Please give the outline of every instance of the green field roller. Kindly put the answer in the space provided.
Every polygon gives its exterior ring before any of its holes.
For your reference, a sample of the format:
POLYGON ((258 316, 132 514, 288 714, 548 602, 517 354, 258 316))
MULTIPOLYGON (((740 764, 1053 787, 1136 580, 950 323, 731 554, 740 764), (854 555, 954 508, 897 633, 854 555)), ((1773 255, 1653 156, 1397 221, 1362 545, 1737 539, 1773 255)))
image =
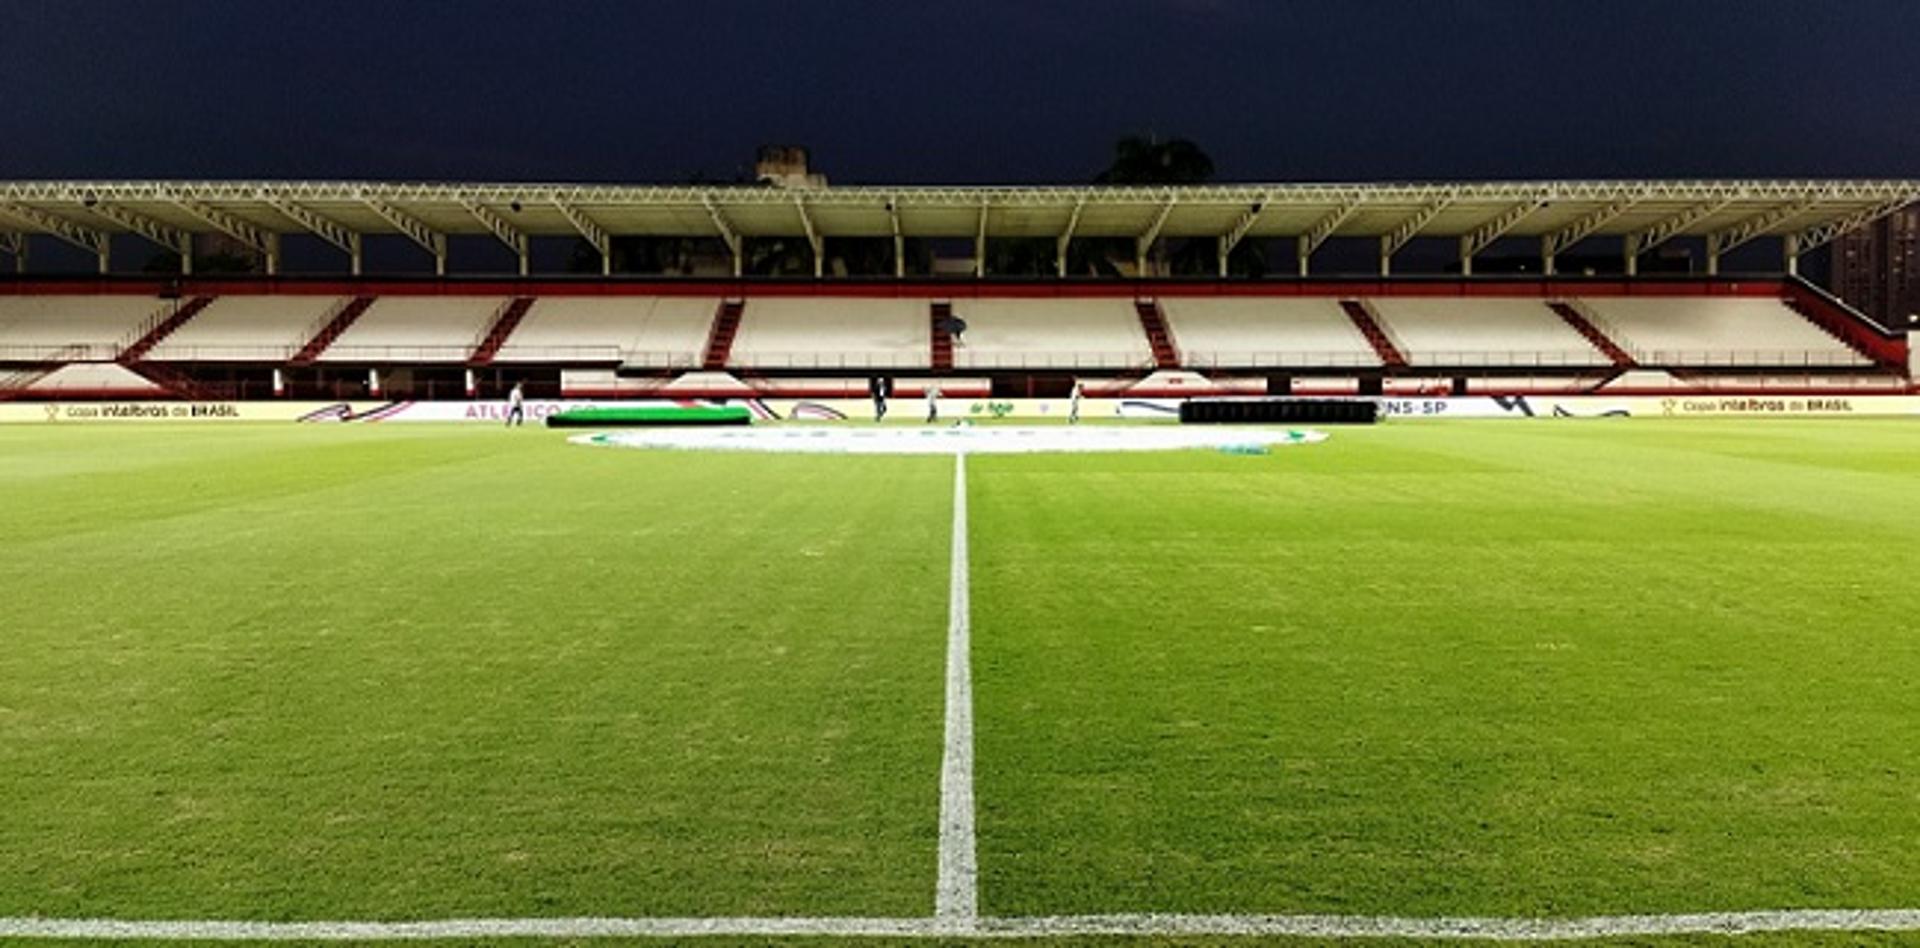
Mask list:
POLYGON ((743 426, 751 423, 751 413, 743 406, 675 406, 581 408, 552 414, 547 417, 546 426, 554 428, 577 427, 628 427, 743 426))

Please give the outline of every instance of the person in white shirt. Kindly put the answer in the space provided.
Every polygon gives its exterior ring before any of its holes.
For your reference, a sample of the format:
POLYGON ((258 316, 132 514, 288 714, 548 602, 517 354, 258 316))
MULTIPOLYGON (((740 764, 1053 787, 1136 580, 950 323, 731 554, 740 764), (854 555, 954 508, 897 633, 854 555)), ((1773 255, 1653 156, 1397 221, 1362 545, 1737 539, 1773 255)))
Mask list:
POLYGON ((516 382, 510 391, 508 398, 508 405, 506 417, 506 425, 510 427, 518 425, 523 426, 525 413, 523 383, 516 382))
POLYGON ((1083 388, 1081 382, 1076 378, 1071 389, 1068 420, 1070 425, 1077 424, 1083 395, 1083 388))
POLYGON ((938 402, 941 392, 937 385, 929 384, 925 391, 925 396, 927 407, 927 423, 931 424, 937 421, 938 415, 938 402))

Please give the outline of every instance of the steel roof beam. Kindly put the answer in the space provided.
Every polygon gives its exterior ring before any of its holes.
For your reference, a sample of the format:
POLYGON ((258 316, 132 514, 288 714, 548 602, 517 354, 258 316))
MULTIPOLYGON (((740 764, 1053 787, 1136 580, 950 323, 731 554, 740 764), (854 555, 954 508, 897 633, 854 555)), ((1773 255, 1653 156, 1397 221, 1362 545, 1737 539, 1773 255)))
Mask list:
POLYGON ((279 244, 278 235, 258 228, 246 221, 207 205, 186 194, 173 198, 172 203, 210 225, 220 232, 244 244, 262 255, 266 271, 270 276, 278 272, 279 244))
POLYGON ((97 256, 99 273, 109 273, 111 253, 111 237, 106 232, 84 226, 62 217, 26 205, 9 202, 0 202, 0 212, 22 221, 71 245, 97 256))
POLYGON ((1802 253, 1830 242, 1845 234, 1920 200, 1920 194, 1888 200, 1801 231, 1795 235, 1796 253, 1802 253))
POLYGON ((516 255, 520 276, 528 276, 530 271, 530 240, 526 233, 506 220, 489 207, 470 196, 462 196, 459 202, 464 209, 491 232, 516 255))
MULTIPOLYGON (((1183 202, 1213 204, 1251 204, 1265 194, 1270 205, 1325 206, 1364 201, 1380 205, 1417 205, 1449 197, 1461 202, 1509 204, 1532 200, 1612 203, 1623 200, 1707 201, 1724 197, 1781 202, 1809 196, 1823 202, 1867 202, 1920 197, 1920 180, 1817 180, 1480 182, 1451 184, 1257 184, 1188 186, 1177 189, 1183 202)), ((0 201, 44 202, 73 199, 81 190, 95 192, 100 199, 127 202, 166 200, 179 193, 222 204, 270 193, 298 201, 345 202, 369 197, 391 203, 437 203, 454 206, 463 194, 488 203, 551 203, 555 198, 593 206, 687 205, 715 193, 713 188, 686 186, 513 184, 424 184, 236 181, 230 182, 0 182, 0 201)), ((838 187, 809 192, 813 205, 870 206, 892 194, 911 206, 976 207, 983 199, 1001 206, 1065 206, 1080 198, 1104 205, 1158 204, 1167 197, 1166 187, 933 187, 838 187)), ((726 188, 728 204, 772 206, 792 200, 792 190, 774 187, 726 188)))
POLYGON ((178 255, 181 272, 189 275, 192 271, 191 235, 147 216, 109 203, 97 202, 87 210, 117 224, 161 247, 178 255))
POLYGON ((1472 259, 1529 216, 1546 205, 1546 201, 1526 201, 1515 205, 1460 238, 1460 258, 1463 275, 1472 275, 1472 259))
POLYGON ((348 254, 351 273, 357 277, 362 271, 362 234, 290 200, 276 196, 267 196, 262 199, 276 211, 297 225, 348 254))
POLYGON ((1732 196, 1694 204, 1647 227, 1626 235, 1624 251, 1627 275, 1637 275, 1637 261, 1639 256, 1657 247, 1681 233, 1687 228, 1721 210, 1734 200, 1732 196))
POLYGON ((718 234, 730 251, 733 262, 733 276, 742 276, 744 267, 743 246, 743 239, 709 194, 701 194, 701 202, 714 224, 718 234))
POLYGON ((1308 276, 1310 256, 1330 238, 1360 207, 1359 201, 1349 201, 1340 205, 1311 224, 1308 229, 1297 237, 1297 252, 1299 275, 1308 276))
POLYGON ((573 228, 589 243, 602 258, 602 275, 611 275, 612 267, 612 259, 611 238, 607 231, 583 211, 564 199, 555 199, 552 203, 573 228))
POLYGON ((1229 230, 1218 238, 1218 253, 1219 275, 1223 277, 1227 276, 1229 258, 1232 251, 1245 237, 1261 216, 1266 206, 1266 201, 1264 195, 1239 216, 1229 230))
POLYGON ((974 275, 977 279, 985 276, 985 259, 989 214, 989 206, 986 202, 982 202, 979 207, 977 232, 975 242, 974 265, 974 275))
POLYGON ((1632 197, 1612 201, 1605 205, 1584 215, 1558 231, 1543 235, 1541 253, 1544 273, 1551 276, 1555 271, 1555 261, 1557 256, 1587 237, 1592 235, 1636 205, 1639 199, 1632 197))
POLYGON ((1381 276, 1390 275, 1392 256, 1405 246, 1435 217, 1454 202, 1450 197, 1443 197, 1426 204, 1385 234, 1381 235, 1379 264, 1381 276))
POLYGON ((893 241, 894 270, 896 278, 905 277, 904 236, 897 204, 897 198, 890 196, 885 205, 889 218, 893 241))
POLYGON ((1071 240, 1077 228, 1078 222, 1086 205, 1086 197, 1082 195, 1074 201, 1065 227, 1062 232, 1056 239, 1056 265, 1057 275, 1063 277, 1067 275, 1068 267, 1068 253, 1071 240))
POLYGON ((1159 208, 1146 231, 1136 238, 1136 277, 1145 277, 1147 273, 1147 259, 1150 249, 1158 238, 1167 220, 1178 201, 1177 196, 1169 192, 1164 204, 1159 208))
POLYGON ((1717 274, 1719 269, 1719 258, 1724 254, 1757 238, 1773 228, 1810 210, 1814 202, 1804 199, 1786 204, 1746 218, 1731 226, 1707 235, 1707 266, 1709 275, 1717 274))
POLYGON ((437 274, 444 276, 446 272, 447 246, 446 235, 428 226, 423 222, 377 197, 362 195, 360 200, 390 225, 433 255, 437 274))
POLYGON ((824 275, 824 239, 817 229, 809 211, 804 197, 797 195, 794 198, 794 204, 800 218, 805 236, 811 249, 814 275, 817 279, 824 275))
POLYGON ((17 232, 0 232, 0 249, 13 257, 15 262, 14 268, 16 273, 26 273, 29 247, 27 234, 23 231, 17 232))

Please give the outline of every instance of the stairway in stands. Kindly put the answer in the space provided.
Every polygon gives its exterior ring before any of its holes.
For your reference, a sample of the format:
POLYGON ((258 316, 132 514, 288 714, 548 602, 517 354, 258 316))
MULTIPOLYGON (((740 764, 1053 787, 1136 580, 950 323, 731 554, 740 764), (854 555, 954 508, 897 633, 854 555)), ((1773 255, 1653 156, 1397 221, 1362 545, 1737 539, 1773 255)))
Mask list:
POLYGON ((153 348, 213 302, 215 298, 211 296, 198 296, 173 307, 169 313, 158 315, 151 319, 137 339, 123 349, 115 360, 123 365, 129 365, 141 361, 153 348))
POLYGON ((948 320, 952 318, 952 306, 949 301, 932 302, 930 309, 931 331, 931 366, 934 371, 941 372, 951 371, 953 367, 953 340, 948 328, 948 320))
POLYGON ((0 401, 7 401, 25 397, 30 386, 53 372, 55 368, 48 366, 36 366, 28 369, 0 371, 0 401))
POLYGON ((1547 305, 1568 324, 1598 350, 1607 356, 1615 367, 1625 369, 1638 367, 1636 359, 1605 333, 1574 305, 1564 301, 1551 301, 1547 305))
POLYGON ((486 366, 491 364, 505 343, 526 315, 535 301, 535 297, 515 297, 502 307, 488 331, 469 357, 469 364, 473 366, 486 366))
POLYGON ((352 299, 339 309, 312 338, 290 360, 293 366, 305 366, 313 364, 326 349, 374 304, 376 297, 360 296, 352 299))
POLYGON ((1407 359, 1394 343, 1369 309, 1359 299, 1340 300, 1340 305, 1354 325, 1369 342, 1384 366, 1395 368, 1402 368, 1408 365, 1407 359))
POLYGON ((1170 330, 1157 302, 1151 299, 1136 299, 1135 306, 1142 328, 1150 344, 1157 369, 1178 369, 1180 364, 1179 354, 1170 330))
POLYGON ((227 400, 237 397, 232 385, 202 383, 178 368, 162 363, 142 362, 137 364, 127 363, 126 368, 164 390, 169 396, 190 401, 204 401, 227 400))
POLYGON ((1882 369, 1898 371, 1905 367, 1906 356, 1897 343, 1868 328, 1864 323, 1864 319, 1836 297, 1813 289, 1798 281, 1788 281, 1782 303, 1816 327, 1882 369))
POLYGON ((721 371, 725 369, 734 339, 738 331, 745 305, 744 300, 723 300, 717 309, 704 352, 703 369, 709 371, 721 371))

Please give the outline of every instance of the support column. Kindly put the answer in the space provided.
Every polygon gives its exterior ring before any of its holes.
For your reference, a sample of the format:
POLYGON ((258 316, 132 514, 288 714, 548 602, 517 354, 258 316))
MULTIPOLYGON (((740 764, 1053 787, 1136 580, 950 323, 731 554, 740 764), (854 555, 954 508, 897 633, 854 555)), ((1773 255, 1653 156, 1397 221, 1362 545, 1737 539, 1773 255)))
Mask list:
POLYGON ((477 381, 475 373, 472 368, 467 368, 464 373, 464 388, 466 397, 471 399, 475 397, 477 392, 477 381))
POLYGON ((1218 275, 1223 278, 1227 277, 1229 272, 1229 259, 1230 251, 1226 237, 1222 236, 1218 240, 1218 275))
POLYGON ((1706 275, 1711 276, 1717 276, 1719 272, 1719 255, 1710 249, 1706 255, 1706 275))
POLYGON ((894 274, 896 278, 904 278, 906 274, 904 254, 904 237, 896 232, 893 239, 894 257, 894 274))
POLYGON ((16 274, 24 274, 28 271, 29 255, 29 237, 27 233, 21 232, 16 235, 16 241, 14 249, 14 266, 16 274))
POLYGON ((1541 240, 1541 248, 1542 274, 1548 276, 1555 276, 1556 268, 1556 256, 1552 249, 1552 238, 1544 235, 1541 240))
POLYGON ((732 247, 732 275, 736 278, 742 277, 744 272, 743 241, 734 241, 732 247))
POLYGON ((1307 277, 1310 273, 1310 258, 1309 239, 1303 235, 1298 238, 1296 251, 1299 277, 1307 277))
POLYGON ((1383 236, 1381 240, 1381 246, 1379 256, 1379 273, 1381 277, 1391 276, 1391 252, 1388 248, 1390 238, 1383 236))
POLYGON ((381 391, 379 371, 377 368, 369 368, 368 382, 370 395, 377 397, 380 395, 381 391))
POLYGON ((1783 236, 1783 260, 1786 274, 1798 276, 1799 248, 1799 236, 1791 233, 1783 236))
POLYGON ((275 397, 284 397, 286 393, 285 378, 282 369, 275 367, 272 371, 272 392, 275 397))

